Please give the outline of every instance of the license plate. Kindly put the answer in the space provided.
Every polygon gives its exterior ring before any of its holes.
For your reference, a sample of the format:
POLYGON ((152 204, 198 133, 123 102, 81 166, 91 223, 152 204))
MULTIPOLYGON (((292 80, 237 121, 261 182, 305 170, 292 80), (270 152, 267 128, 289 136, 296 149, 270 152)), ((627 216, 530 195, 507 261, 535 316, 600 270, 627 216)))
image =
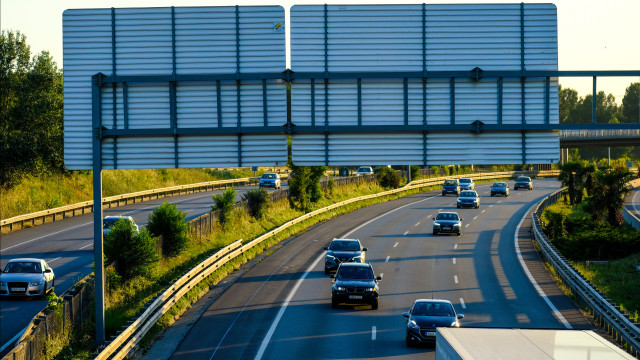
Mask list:
POLYGON ((12 288, 9 290, 16 292, 22 292, 26 291, 26 288, 12 288))
POLYGON ((363 297, 360 295, 351 295, 350 294, 349 299, 356 300, 361 300, 363 297))
POLYGON ((427 332, 426 335, 429 336, 436 336, 436 332, 427 332))
POLYGON ((442 229, 445 230, 450 230, 453 228, 449 226, 443 226, 442 229))

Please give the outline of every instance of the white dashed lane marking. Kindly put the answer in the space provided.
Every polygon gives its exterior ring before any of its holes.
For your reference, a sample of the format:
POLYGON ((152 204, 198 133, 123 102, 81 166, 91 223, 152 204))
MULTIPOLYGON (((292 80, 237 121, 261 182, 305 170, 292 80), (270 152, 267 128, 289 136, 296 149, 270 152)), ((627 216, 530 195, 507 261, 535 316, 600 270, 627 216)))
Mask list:
POLYGON ((89 244, 79 248, 80 250, 83 249, 87 248, 88 247, 93 245, 93 243, 91 243, 89 244))
POLYGON ((467 224, 466 223, 465 228, 469 226, 471 224, 467 224))
POLYGON ((485 209, 480 212, 483 213, 487 210, 485 209))
POLYGON ((387 256, 385 262, 388 262, 390 258, 390 256, 387 256))
POLYGON ((461 307, 464 309, 466 309, 466 306, 464 301, 463 298, 460 298, 461 307))
POLYGON ((398 246, 398 244, 400 243, 396 242, 393 247, 394 247, 394 248, 398 246))
POLYGON ((419 226, 421 222, 417 222, 414 226, 415 227, 419 226))
POLYGON ((454 281, 457 285, 459 283, 458 280, 458 279, 457 275, 454 275, 454 281))
POLYGON ((376 340, 377 334, 376 336, 377 328, 376 326, 372 326, 372 340, 376 340))
POLYGON ((454 247, 454 249, 457 249, 458 248, 458 244, 455 244, 454 247))
POLYGON ((405 231, 403 234, 403 235, 407 235, 409 231, 405 231))
POLYGON ((451 259, 453 260, 453 264, 456 264, 456 258, 451 259))

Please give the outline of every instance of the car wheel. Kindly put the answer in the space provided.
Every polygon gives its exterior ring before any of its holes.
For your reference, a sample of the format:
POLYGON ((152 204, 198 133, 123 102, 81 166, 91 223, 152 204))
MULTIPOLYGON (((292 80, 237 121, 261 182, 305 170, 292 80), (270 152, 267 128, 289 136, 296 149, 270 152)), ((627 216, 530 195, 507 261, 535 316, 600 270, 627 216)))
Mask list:
POLYGON ((336 299, 332 298, 332 300, 331 305, 333 309, 339 308, 338 307, 339 303, 338 302, 336 299))
POLYGON ((457 236, 461 236, 461 232, 457 232, 457 236))
POLYGON ((477 204, 475 208, 478 209, 479 208, 479 204, 478 206, 477 204))
POLYGON ((379 306, 377 299, 376 301, 371 304, 372 311, 373 310, 377 310, 379 306))

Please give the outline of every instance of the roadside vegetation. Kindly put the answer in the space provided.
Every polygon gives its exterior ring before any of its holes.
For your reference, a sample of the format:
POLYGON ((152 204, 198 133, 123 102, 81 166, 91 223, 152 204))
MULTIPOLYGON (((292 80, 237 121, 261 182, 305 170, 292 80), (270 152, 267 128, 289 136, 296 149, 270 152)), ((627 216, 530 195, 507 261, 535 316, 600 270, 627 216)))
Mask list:
POLYGON ((570 162, 563 165, 559 179, 567 188, 563 199, 545 210, 542 217, 543 229, 547 236, 561 253, 570 260, 577 269, 603 293, 627 312, 635 322, 639 322, 640 302, 640 278, 634 266, 640 265, 640 232, 624 222, 621 213, 624 202, 624 196, 628 191, 625 184, 636 176, 620 166, 613 168, 596 166, 585 162, 570 162), (593 265, 592 261, 605 261, 607 265, 593 265))

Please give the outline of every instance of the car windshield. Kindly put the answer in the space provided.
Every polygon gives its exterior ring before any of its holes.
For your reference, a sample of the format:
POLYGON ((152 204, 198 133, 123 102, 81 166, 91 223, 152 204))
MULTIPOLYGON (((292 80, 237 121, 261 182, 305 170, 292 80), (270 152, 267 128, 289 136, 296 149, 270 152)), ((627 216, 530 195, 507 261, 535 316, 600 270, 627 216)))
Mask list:
POLYGON ((369 267, 365 267, 361 266, 353 267, 341 267, 338 272, 338 278, 345 279, 359 279, 370 280, 374 278, 373 273, 369 267))
POLYGON ((11 262, 7 264, 4 270, 4 273, 41 273, 42 271, 41 266, 39 262, 26 261, 24 262, 11 262))
POLYGON ((493 187, 498 188, 505 188, 506 186, 506 184, 504 183, 495 183, 494 182, 493 187))
POLYGON ((451 304, 445 303, 417 302, 414 306, 412 311, 412 315, 417 316, 445 316, 450 317, 454 316, 454 310, 451 304))
POLYGON ((458 215, 453 213, 439 213, 436 218, 438 220, 458 220, 458 215))
POLYGON ((371 170, 370 168, 366 167, 360 167, 358 170, 358 172, 370 172, 371 170))
POLYGON ((331 250, 338 251, 356 251, 360 250, 360 245, 355 241, 334 241, 336 240, 332 241, 329 249, 331 250))
POLYGON ((444 185, 447 186, 456 186, 458 185, 456 181, 452 180, 449 180, 445 181, 444 185))
POLYGON ((471 179, 467 178, 463 178, 459 179, 460 183, 471 183, 471 179))
POLYGON ((515 181, 520 182, 530 182, 531 180, 530 178, 526 177, 520 177, 515 181))
POLYGON ((264 174, 262 175, 262 179, 274 179, 276 178, 276 174, 272 174, 268 173, 269 174, 264 174))
POLYGON ((463 191, 462 193, 461 191, 460 197, 476 197, 476 193, 473 191, 463 191))

